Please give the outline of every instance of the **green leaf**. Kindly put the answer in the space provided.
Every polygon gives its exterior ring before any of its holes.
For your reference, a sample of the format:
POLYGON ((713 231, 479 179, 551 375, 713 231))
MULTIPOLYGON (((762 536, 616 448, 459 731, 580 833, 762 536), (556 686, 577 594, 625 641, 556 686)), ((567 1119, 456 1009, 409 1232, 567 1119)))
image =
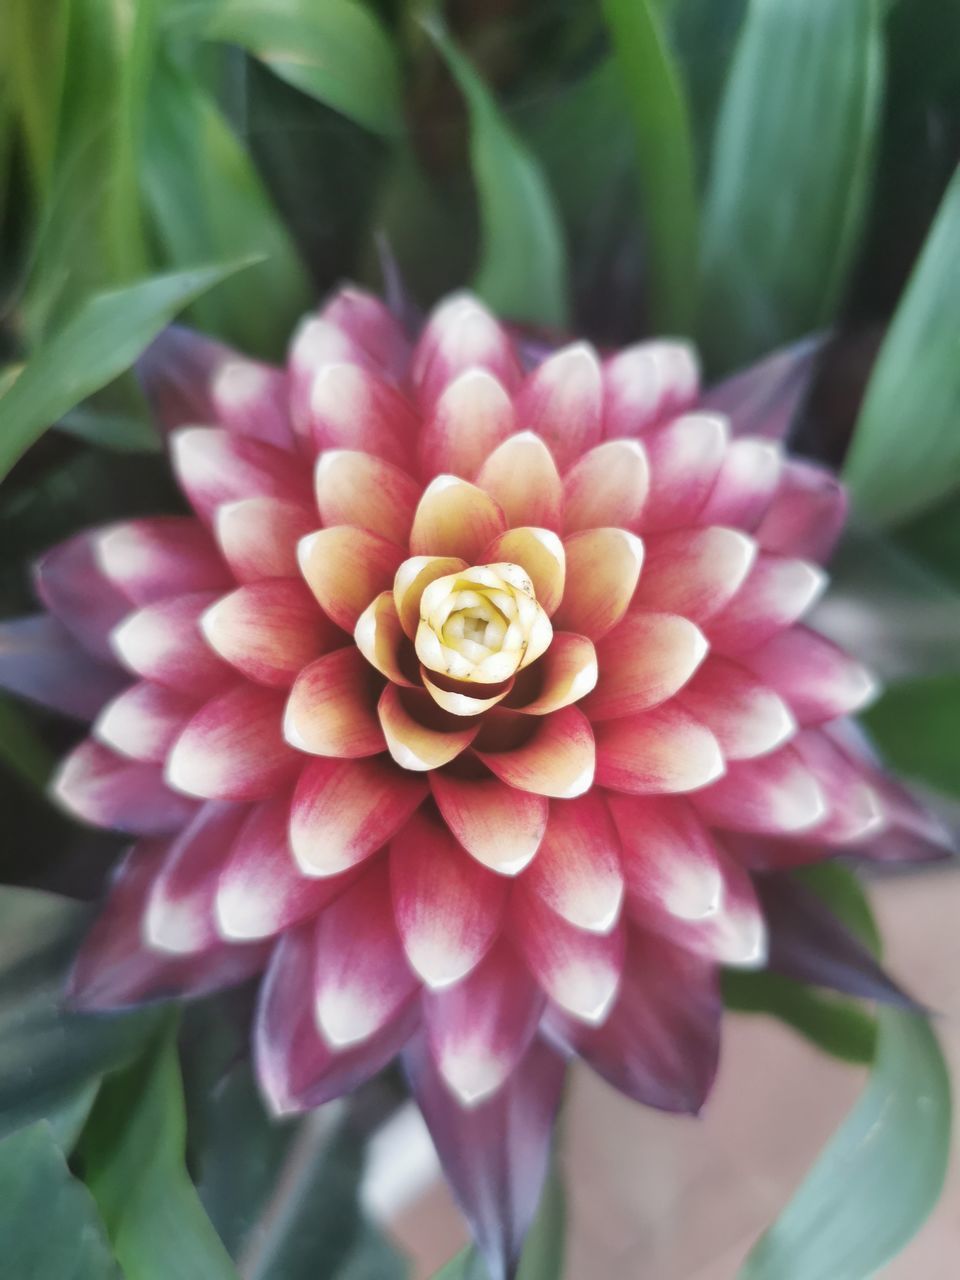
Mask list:
POLYGON ((960 485, 960 432, 957 413, 960 406, 960 169, 950 183, 919 260, 882 347, 867 390, 845 466, 845 477, 858 510, 872 522, 890 524, 906 519, 938 501, 960 485))
POLYGON ((48 193, 51 179, 57 140, 57 130, 64 66, 67 0, 51 0, 42 7, 29 0, 7 0, 4 10, 4 68, 13 110, 18 116, 34 188, 41 198, 48 193))
POLYGON ((876 703, 860 715, 885 758, 896 771, 954 796, 960 796, 960 734, 956 731, 960 720, 960 673, 899 682, 889 685, 876 703))
POLYGON ((240 45, 288 83, 372 131, 392 138, 403 132, 403 106, 398 60, 390 39, 369 10, 353 0, 265 0, 223 0, 215 8, 204 35, 240 45))
POLYGON ((658 331, 684 334, 692 332, 695 317, 697 284, 697 211, 693 152, 687 103, 680 78, 665 38, 660 15, 652 0, 605 0, 604 9, 612 40, 615 62, 619 66, 635 131, 651 279, 651 318, 658 331))
POLYGON ((725 1007, 736 1012, 774 1016, 822 1050, 839 1059, 858 1064, 868 1064, 873 1061, 876 1041, 876 1026, 870 1015, 854 1000, 825 993, 783 976, 767 972, 725 971, 721 977, 725 1007))
POLYGON ((132 414, 102 411, 87 404, 71 410, 58 421, 57 428, 92 445, 125 453, 162 452, 163 444, 157 429, 145 419, 132 414))
POLYGON ((253 354, 272 356, 282 351, 293 325, 311 303, 308 275, 247 154, 212 101, 196 82, 166 59, 156 65, 149 97, 149 112, 144 141, 143 182, 147 203, 159 241, 170 265, 181 268, 198 261, 255 256, 260 260, 241 280, 230 281, 214 294, 197 298, 190 315, 199 328, 222 337, 253 354))
POLYGON ((36 790, 43 794, 56 760, 26 714, 20 707, 0 696, 0 762, 17 774, 36 790))
POLYGON ((957 499, 957 494, 953 493, 944 502, 924 512, 914 520, 896 529, 896 540, 908 553, 951 584, 956 591, 960 591, 960 503, 957 499))
POLYGON ((126 1280, 238 1280, 238 1274, 204 1210, 184 1165, 185 1122, 182 1091, 174 1036, 170 1035, 130 1070, 104 1083, 81 1140, 80 1149, 86 1180, 99 1207, 126 1280))
POLYGON ((922 1018, 885 1008, 879 1016, 880 1032, 875 1066, 866 1092, 816 1162, 785 1211, 755 1246, 737 1280, 861 1280, 874 1274, 909 1241, 927 1217, 942 1189, 950 1147, 950 1089, 945 1063, 931 1029, 922 1018))
POLYGON ((5 887, 0 891, 0 1137, 45 1116, 65 1112, 54 1121, 65 1143, 73 1127, 70 1110, 82 1106, 81 1096, 102 1073, 129 1063, 157 1024, 155 1010, 95 1016, 69 1013, 62 1006, 67 971, 91 916, 87 908, 75 902, 33 890, 5 887))
POLYGON ((709 363, 718 371, 746 363, 763 352, 823 325, 834 315, 857 245, 871 179, 883 75, 881 28, 878 0, 752 0, 725 90, 717 128, 704 211, 701 338, 709 363))
POLYGON ((38 1123, 0 1142, 0 1242, 3 1272, 13 1280, 123 1280, 93 1200, 83 1183, 72 1176, 48 1124, 38 1123))
POLYGON ((58 332, 34 352, 18 378, 0 400, 0 479, 46 428, 95 391, 104 386, 130 366, 150 342, 184 306, 253 261, 249 259, 158 276, 90 297, 58 332))
POLYGON ((468 61, 437 25, 431 22, 425 27, 443 55, 469 106, 472 168, 478 196, 482 229, 482 251, 473 287, 495 311, 514 320, 561 327, 568 321, 567 270, 562 232, 552 196, 534 157, 506 122, 496 102, 468 61))

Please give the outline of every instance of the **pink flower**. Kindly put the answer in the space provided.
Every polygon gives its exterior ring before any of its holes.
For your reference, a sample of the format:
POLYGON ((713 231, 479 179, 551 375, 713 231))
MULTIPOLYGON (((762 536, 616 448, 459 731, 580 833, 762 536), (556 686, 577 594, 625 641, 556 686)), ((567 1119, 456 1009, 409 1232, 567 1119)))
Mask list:
POLYGON ((827 581, 821 567, 844 523, 843 491, 823 470, 785 457, 775 435, 788 406, 777 401, 778 364, 730 383, 700 409, 696 357, 682 342, 645 342, 604 359, 583 342, 560 349, 527 370, 519 346, 473 297, 455 296, 437 307, 411 350, 402 328, 376 299, 345 289, 295 334, 286 370, 266 367, 198 337, 171 330, 144 360, 143 381, 170 436, 173 467, 196 515, 138 520, 81 534, 44 557, 36 581, 49 615, 8 629, 7 683, 93 721, 92 735, 63 762, 54 792, 77 817, 137 836, 74 970, 72 994, 83 1007, 109 1008, 168 993, 204 993, 264 971, 254 1042, 259 1080, 277 1112, 315 1106, 355 1086, 403 1052, 414 1093, 495 1276, 509 1274, 538 1197, 568 1055, 576 1053, 628 1095, 658 1108, 697 1112, 713 1081, 719 1037, 718 965, 763 966, 768 934, 753 877, 851 850, 868 857, 920 856, 938 833, 901 789, 880 774, 846 721, 874 692, 862 665, 800 623, 827 581))

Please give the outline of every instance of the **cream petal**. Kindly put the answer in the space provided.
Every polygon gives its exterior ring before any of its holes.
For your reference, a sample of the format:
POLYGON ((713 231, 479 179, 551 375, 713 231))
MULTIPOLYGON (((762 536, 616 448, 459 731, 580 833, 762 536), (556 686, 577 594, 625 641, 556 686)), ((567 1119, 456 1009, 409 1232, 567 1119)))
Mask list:
POLYGON ((595 726, 598 783, 613 790, 641 794, 689 792, 705 786, 722 775, 724 768, 723 757, 716 739, 708 729, 671 701, 633 717, 602 722, 595 726))
POLYGON ((364 529, 402 546, 407 544, 421 488, 405 471, 371 454, 352 450, 330 449, 320 454, 315 467, 314 480, 318 511, 324 526, 351 525, 364 529))
POLYGON ((302 668, 323 652, 336 644, 339 631, 322 612, 312 594, 301 580, 276 578, 242 586, 210 606, 201 617, 201 628, 207 641, 220 657, 252 680, 273 687, 288 688, 302 668))
POLYGON ((498 778, 510 785, 535 794, 566 799, 581 795, 592 785, 595 765, 594 739, 589 722, 576 707, 569 706, 534 721, 535 728, 519 745, 506 749, 485 749, 482 741, 476 754, 498 778))
POLYGON ((536 669, 535 695, 529 701, 515 697, 510 705, 530 715, 545 715, 577 702, 596 686, 598 669, 597 652, 592 642, 586 637, 567 632, 557 632, 536 669))
POLYGON ((476 695, 484 686, 478 682, 460 681, 461 689, 450 689, 442 687, 436 682, 437 675, 420 666, 420 676, 424 687, 438 707, 452 715, 469 717, 478 715, 498 704, 509 694, 513 686, 513 680, 505 681, 505 686, 491 696, 477 697, 476 695))
POLYGON ((601 527, 634 528, 640 518, 649 488, 649 466, 644 446, 636 440, 611 440, 594 448, 577 461, 565 476, 563 519, 565 533, 601 527))
POLYGON ((582 634, 596 641, 611 631, 624 616, 634 596, 644 560, 644 545, 638 537, 623 529, 603 528, 577 533, 564 540, 566 559, 566 584, 563 598, 554 616, 555 625, 560 629, 582 634))
POLYGON ((438 718, 431 714, 432 701, 428 694, 410 690, 406 695, 395 685, 388 685, 382 693, 378 707, 379 718, 388 749, 394 761, 404 769, 421 772, 441 767, 451 761, 469 746, 479 731, 480 726, 474 719, 453 728, 441 727, 432 722, 438 718))
POLYGON ((532 582, 538 602, 548 616, 552 616, 562 599, 566 574, 566 560, 563 542, 551 529, 532 527, 516 527, 508 530, 495 539, 485 550, 482 557, 484 563, 506 562, 522 566, 532 582))
POLYGON ((505 529, 504 515, 497 503, 486 493, 475 485, 451 475, 440 475, 433 480, 422 495, 414 519, 410 542, 411 552, 415 555, 462 557, 471 565, 479 561, 485 547, 505 529))
POLYGON ((645 539, 646 553, 643 573, 634 602, 638 608, 680 614, 699 624, 716 613, 731 600, 746 578, 756 558, 756 544, 749 536, 737 530, 710 526, 703 528, 679 531, 645 539))
POLYGON ((528 375, 517 397, 516 408, 518 425, 534 432, 544 440, 561 466, 567 465, 601 439, 603 414, 603 376, 595 351, 588 343, 576 343, 552 354, 528 375))
POLYGON ((384 591, 374 599, 358 620, 354 632, 354 638, 361 653, 374 667, 393 682, 407 686, 413 684, 402 667, 404 652, 408 645, 400 622, 392 591, 384 591))
POLYGON ((284 714, 283 731, 287 742, 300 751, 338 758, 356 758, 374 755, 384 750, 386 745, 376 712, 376 705, 383 679, 369 665, 353 645, 325 655, 306 667, 297 678, 290 693, 284 714))
POLYGON ((298 544, 298 557, 302 574, 324 612, 339 626, 352 633, 361 614, 375 597, 392 586, 396 571, 403 558, 403 549, 377 535, 351 526, 343 525, 322 529, 309 535, 298 544))
POLYGON ((490 454, 477 475, 477 484, 498 502, 505 515, 508 526, 544 527, 557 531, 560 527, 563 491, 561 479, 552 454, 544 441, 532 431, 523 431, 509 437, 490 454))
POLYGON ((504 388, 491 373, 481 368, 470 368, 458 376, 440 395, 432 416, 427 422, 421 435, 419 449, 421 473, 428 477, 447 472, 469 480, 474 479, 487 456, 515 430, 515 415, 512 401, 504 388))
POLYGON ((706 639, 694 623, 677 614, 638 611, 630 614, 608 635, 597 644, 599 675, 596 689, 588 696, 583 708, 593 721, 631 716, 666 701, 686 685, 703 660, 708 650, 706 639))
POLYGON ((515 789, 494 776, 460 777, 453 773, 440 771, 431 773, 430 784, 440 812, 456 838, 467 851, 492 870, 507 876, 516 875, 528 865, 538 850, 547 823, 548 805, 546 798, 515 789))
POLYGON ((467 562, 458 557, 415 556, 404 561, 397 570, 393 586, 394 599, 401 625, 409 639, 414 639, 417 633, 420 616, 420 603, 423 592, 431 582, 468 568, 467 562))

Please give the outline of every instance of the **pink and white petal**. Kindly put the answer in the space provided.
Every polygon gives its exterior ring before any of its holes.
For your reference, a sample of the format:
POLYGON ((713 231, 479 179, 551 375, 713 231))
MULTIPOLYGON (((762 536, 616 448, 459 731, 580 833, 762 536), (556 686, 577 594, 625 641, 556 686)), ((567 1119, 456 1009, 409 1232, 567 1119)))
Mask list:
POLYGON ((548 1166, 554 1123, 561 1097, 566 1068, 565 1059, 537 1038, 499 1091, 473 1107, 465 1107, 450 1091, 421 1038, 412 1040, 404 1056, 411 1089, 428 1127, 448 1181, 484 1257, 491 1280, 506 1280, 516 1274, 523 1242, 539 1204, 548 1166))
POLYGON ((781 697, 738 664, 711 654, 686 686, 678 694, 679 703, 714 734, 727 761, 755 758, 777 748, 792 738, 797 726, 790 708, 781 697))
POLYGON ((577 533, 565 539, 566 573, 564 596, 554 616, 556 628, 578 633, 597 641, 613 629, 626 613, 636 590, 644 560, 644 545, 637 536, 625 530, 613 528, 599 528, 577 533))
POLYGON ((233 584, 232 575, 208 529, 193 517, 166 516, 137 519, 106 527, 94 534, 94 553, 102 574, 134 604, 142 606, 171 596, 203 591, 228 590, 233 584))
POLYGON ((315 486, 317 505, 323 524, 327 526, 354 525, 402 546, 407 544, 421 488, 404 470, 371 454, 348 449, 329 449, 319 455, 315 470, 315 486))
POLYGON ((318 315, 306 315, 295 330, 288 349, 287 367, 289 380, 291 412, 295 431, 304 443, 313 444, 311 428, 311 391, 316 378, 324 368, 335 365, 353 365, 365 372, 378 373, 379 365, 367 350, 351 335, 334 323, 318 315))
POLYGON ((219 505, 252 497, 274 497, 297 502, 310 501, 310 484, 301 461, 292 454, 268 444, 244 436, 234 435, 223 429, 204 427, 184 427, 173 433, 170 444, 173 467, 180 484, 198 515, 212 521, 219 505))
POLYGON ((309 923, 287 931, 274 950, 260 992, 253 1037, 254 1057, 259 1082, 273 1114, 282 1115, 317 1107, 358 1087, 388 1064, 409 1040, 419 1018, 417 1003, 413 998, 383 1030, 357 1046, 334 1052, 317 1029, 312 1001, 304 996, 311 989, 316 969, 316 926, 309 923))
POLYGON ((536 1033, 545 998, 509 944, 501 938, 472 972, 455 985, 424 995, 425 1026, 431 1055, 446 1086, 464 1108, 476 1107, 503 1086, 528 1049, 536 1033))
POLYGON ((481 368, 470 368, 459 375, 441 394, 420 438, 419 453, 421 473, 428 478, 443 473, 453 474, 468 480, 475 478, 489 454, 517 429, 513 403, 501 383, 489 372, 481 368))
POLYGON ((524 688, 522 696, 513 698, 510 705, 529 715, 546 715, 579 701, 596 686, 598 673, 597 652, 592 642, 585 637, 566 632, 556 632, 550 646, 534 669, 536 683, 524 688))
POLYGON ((608 439, 635 437, 693 405, 699 388, 699 369, 696 354, 691 345, 680 341, 656 341, 641 343, 625 348, 604 363, 605 403, 604 435, 608 439))
POLYGON ((799 724, 816 724, 859 711, 877 696, 878 684, 868 669, 831 642, 808 628, 797 626, 775 636, 759 647, 742 656, 741 663, 788 702, 799 724))
POLYGON ((222 505, 217 510, 214 523, 215 534, 221 550, 235 578, 242 583, 274 577, 292 577, 299 572, 296 549, 300 540, 318 527, 317 513, 308 506, 274 497, 253 497, 222 505))
POLYGON ((723 882, 719 852, 709 831, 690 803, 681 797, 651 796, 632 796, 607 792, 606 801, 620 838, 622 854, 621 860, 628 899, 632 907, 655 919, 694 921, 716 914, 720 904, 723 882))
POLYGON ((113 664, 108 665, 95 659, 55 617, 46 613, 0 621, 0 688, 64 715, 83 720, 91 720, 106 703, 128 684, 129 678, 113 664))
POLYGON ((739 371, 706 391, 701 402, 704 407, 729 417, 735 436, 758 436, 777 441, 786 440, 799 406, 810 386, 823 345, 823 338, 816 337, 791 344, 743 370, 739 371))
POLYGON ((816 779, 826 798, 828 809, 827 817, 811 834, 812 838, 831 845, 844 845, 862 843, 882 834, 891 824, 892 820, 884 803, 882 790, 876 786, 866 770, 861 768, 821 730, 807 729, 798 734, 793 744, 801 759, 816 779))
POLYGON ((392 841, 389 854, 392 889, 396 921, 409 962, 430 989, 442 989, 460 980, 477 966, 500 932, 508 881, 481 865, 461 848, 440 817, 423 808, 413 815, 392 841))
POLYGON ((806 461, 791 459, 785 463, 779 488, 756 532, 759 545, 766 550, 788 556, 806 558, 822 564, 828 559, 846 522, 847 496, 843 486, 829 471, 806 461))
POLYGON ((418 628, 420 599, 427 586, 438 578, 452 574, 468 567, 467 562, 459 557, 437 557, 424 555, 411 557, 402 563, 397 572, 393 586, 394 600, 401 625, 408 638, 414 639, 418 628))
POLYGON ((466 371, 475 368, 486 370, 501 383, 509 395, 518 387, 521 376, 519 362, 507 332, 481 303, 472 295, 460 293, 447 298, 437 306, 428 318, 414 352, 411 370, 421 408, 429 414, 447 387, 466 371))
POLYGON ((293 796, 289 834, 293 855, 303 875, 323 878, 339 875, 369 858, 396 834, 428 795, 428 785, 422 777, 400 770, 383 756, 370 759, 313 761, 302 771, 293 796))
POLYGON ((338 758, 356 758, 374 755, 384 750, 386 745, 376 709, 383 679, 366 661, 355 646, 336 650, 318 659, 303 670, 294 683, 284 713, 283 732, 287 742, 300 751, 338 758))
POLYGON ((727 448, 714 486, 705 504, 699 512, 698 521, 705 524, 733 526, 751 531, 757 527, 771 503, 779 485, 783 463, 783 454, 779 446, 771 441, 746 436, 732 441, 727 448))
POLYGON ((338 1051, 369 1040, 392 1022, 421 984, 409 965, 394 921, 388 864, 384 860, 363 873, 319 918, 316 936, 316 960, 313 991, 315 1019, 321 1034, 331 1049, 338 1051))
POLYGON ((826 586, 827 577, 818 566, 804 560, 792 559, 761 552, 754 564, 746 580, 731 601, 709 619, 705 628, 711 647, 722 653, 736 655, 755 648, 776 633, 792 625, 812 607, 826 586))
MULTIPOLYGON (((222 362, 212 375, 210 385, 210 398, 214 411, 214 420, 231 431, 288 450, 294 449, 294 436, 290 418, 288 381, 285 371, 260 362, 234 355, 222 362)), ((194 418, 194 422, 207 420, 194 418)))
POLYGON ((645 533, 661 532, 690 525, 698 518, 717 480, 729 442, 729 429, 725 418, 701 413, 690 413, 675 419, 667 425, 652 431, 644 437, 650 471, 650 486, 638 528, 645 533))
POLYGON ((213 911, 219 876, 248 813, 247 806, 211 801, 202 805, 190 822, 173 842, 156 874, 146 898, 143 920, 143 938, 146 945, 174 954, 190 954, 204 951, 220 940, 213 911))
POLYGON ((517 396, 516 407, 518 425, 537 434, 544 440, 561 467, 569 465, 586 450, 598 444, 602 436, 603 410, 603 376, 596 352, 588 343, 576 343, 554 352, 528 375, 517 396))
POLYGON ((596 688, 584 701, 583 710, 594 721, 631 716, 664 702, 686 686, 703 661, 708 649, 707 641, 696 625, 681 615, 638 611, 630 614, 608 635, 597 644, 599 675, 596 688))
POLYGON ((601 527, 634 528, 638 522, 646 500, 650 482, 649 467, 644 446, 635 440, 619 439, 609 441, 590 450, 579 459, 567 473, 564 480, 563 526, 566 533, 601 527))
POLYGON ((403 394, 376 374, 350 363, 330 363, 320 368, 313 378, 308 397, 308 424, 313 447, 320 450, 335 449, 354 450, 375 455, 401 468, 412 460, 418 426, 417 418, 413 407, 403 394))
POLYGON ((173 746, 166 763, 166 778, 170 786, 187 795, 219 800, 252 801, 264 799, 291 776, 298 763, 297 753, 285 742, 281 732, 285 699, 285 692, 243 683, 211 699, 191 719, 173 746))
POLYGON ((201 617, 201 627, 208 644, 229 664, 251 680, 274 688, 289 688, 300 671, 316 657, 336 644, 340 632, 319 607, 311 591, 299 578, 275 578, 241 586, 209 607, 201 617))
POLYGON ((686 923, 676 931, 675 940, 687 949, 717 964, 744 969, 759 969, 767 963, 768 937, 765 917, 750 877, 739 863, 721 851, 720 864, 723 876, 723 885, 719 910, 703 919, 686 923))
POLYGON ((161 835, 177 830, 187 821, 196 807, 193 802, 171 790, 165 783, 162 770, 159 766, 126 758, 88 738, 64 758, 51 783, 51 796, 72 815, 87 823, 136 834, 161 835))
POLYGON ((477 486, 451 475, 440 475, 435 478, 423 493, 415 514, 409 546, 413 555, 461 557, 469 564, 478 564, 486 546, 506 529, 504 514, 495 500, 477 486))
POLYGON ((621 991, 603 1026, 589 1029, 566 1019, 561 1022, 551 1018, 550 1029, 616 1089, 635 1101, 669 1112, 698 1114, 710 1091, 717 1071, 723 1008, 715 965, 660 937, 631 930, 621 991))
POLYGON ((715 526, 684 530, 645 539, 646 552, 643 572, 634 602, 637 608, 680 614, 700 625, 730 601, 743 584, 756 558, 757 548, 752 538, 738 530, 715 526))
POLYGON ((401 547, 371 532, 348 525, 341 525, 322 529, 308 535, 298 545, 298 559, 303 576, 325 613, 341 628, 352 634, 361 614, 377 595, 392 586, 396 571, 405 556, 401 547))
POLYGON ((492 452, 481 467, 476 483, 498 503, 505 515, 508 527, 527 526, 560 530, 561 524, 563 486, 553 455, 543 440, 531 431, 523 431, 509 437, 492 452))
POLYGON ((402 769, 419 772, 440 768, 460 755, 475 739, 481 727, 475 717, 454 716, 442 711, 428 694, 417 690, 404 691, 394 685, 389 685, 382 691, 377 710, 382 733, 391 757, 402 769))
POLYGON ((101 743, 122 755, 138 761, 161 764, 185 725, 197 709, 197 700, 147 680, 130 686, 103 707, 92 727, 92 735, 101 743))
POLYGON ((169 598, 146 606, 128 615, 112 632, 111 640, 115 654, 126 668, 142 678, 160 683, 188 696, 207 697, 232 685, 237 675, 207 644, 201 629, 201 617, 217 600, 216 594, 204 592, 169 598))
POLYGON ((563 543, 557 534, 546 528, 522 526, 509 529, 497 537, 483 552, 481 559, 484 564, 511 563, 522 566, 533 584, 537 601, 548 615, 553 616, 563 596, 566 573, 566 559, 563 543))
POLYGON ((470 854, 492 870, 507 876, 516 875, 530 863, 540 846, 547 823, 548 805, 546 798, 518 790, 492 776, 462 777, 453 772, 435 771, 429 775, 430 785, 439 810, 456 839, 470 854))
POLYGON ((290 842, 291 795, 287 788, 250 809, 218 877, 214 907, 218 935, 228 942, 245 942, 269 938, 317 913, 340 894, 355 879, 352 872, 320 880, 306 877, 296 865, 290 842))
POLYGON ((599 934, 609 933, 617 924, 624 893, 624 878, 621 866, 621 841, 600 792, 595 790, 574 800, 551 804, 546 833, 534 859, 523 878, 524 886, 535 893, 555 912, 575 927, 599 934))
POLYGON ((381 299, 353 285, 349 285, 338 290, 324 306, 321 313, 324 320, 334 325, 369 356, 377 367, 385 369, 391 378, 398 382, 404 380, 411 357, 410 344, 399 321, 381 299))
POLYGON ((544 993, 566 1013, 587 1024, 598 1025, 604 1021, 617 994, 623 967, 625 930, 619 922, 606 934, 587 931, 571 924, 549 908, 539 895, 520 881, 514 888, 510 903, 508 934, 544 993))
POLYGON ((147 348, 136 363, 136 373, 155 419, 167 433, 187 424, 217 423, 217 414, 211 395, 212 377, 221 366, 236 355, 232 349, 206 336, 181 326, 172 325, 162 331, 147 348))
POLYGON ((89 653, 110 663, 117 661, 109 640, 112 629, 130 612, 129 598, 106 579, 100 566, 95 547, 96 534, 88 531, 76 535, 52 548, 39 559, 34 568, 34 589, 42 603, 72 634, 89 653))
MULTIPOLYGON (((569 706, 535 720, 524 717, 523 736, 519 743, 502 747, 499 742, 500 725, 495 721, 486 729, 476 749, 477 755, 497 777, 510 786, 541 796, 568 799, 584 794, 593 783, 595 768, 594 736, 589 722, 578 708, 569 706)), ((500 712, 493 714, 512 718, 519 713, 500 712)))
POLYGON ((724 760, 719 744, 709 729, 671 700, 635 716, 604 721, 595 726, 598 783, 613 790, 640 795, 663 793, 671 794, 695 791, 720 778, 724 770, 724 760))
POLYGON ((724 776, 691 799, 708 823, 734 830, 774 835, 806 833, 819 824, 827 815, 827 800, 820 785, 792 746, 788 746, 756 759, 731 763, 724 776))

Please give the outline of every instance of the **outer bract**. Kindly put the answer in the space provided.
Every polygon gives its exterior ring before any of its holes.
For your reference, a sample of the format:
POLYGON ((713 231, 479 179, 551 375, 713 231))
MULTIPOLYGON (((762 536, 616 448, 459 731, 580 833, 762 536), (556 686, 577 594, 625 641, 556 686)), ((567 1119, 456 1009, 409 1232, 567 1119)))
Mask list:
POLYGON ((169 993, 203 993, 263 972, 254 1046, 262 1090, 278 1113, 313 1106, 356 1086, 400 1053, 448 1174, 496 1277, 512 1273, 539 1192, 567 1057, 577 1053, 619 1089, 656 1108, 697 1112, 715 1075, 720 1022, 719 965, 763 966, 768 934, 753 877, 843 852, 883 858, 923 856, 940 835, 904 793, 881 774, 844 720, 874 693, 868 672, 801 622, 826 583, 820 566, 843 525, 844 495, 828 473, 785 456, 776 437, 790 410, 769 395, 776 364, 739 378, 714 398, 730 416, 700 407, 696 358, 684 343, 648 342, 607 357, 576 343, 527 368, 523 347, 471 296, 442 302, 413 342, 377 299, 345 289, 297 330, 285 370, 265 367, 198 336, 170 330, 143 361, 142 380, 168 436, 175 474, 196 515, 139 520, 83 533, 46 555, 36 577, 46 616, 7 628, 2 670, 8 685, 93 721, 91 736, 64 761, 54 787, 60 802, 78 817, 137 837, 73 972, 72 998, 87 1008, 112 1008, 169 993))

